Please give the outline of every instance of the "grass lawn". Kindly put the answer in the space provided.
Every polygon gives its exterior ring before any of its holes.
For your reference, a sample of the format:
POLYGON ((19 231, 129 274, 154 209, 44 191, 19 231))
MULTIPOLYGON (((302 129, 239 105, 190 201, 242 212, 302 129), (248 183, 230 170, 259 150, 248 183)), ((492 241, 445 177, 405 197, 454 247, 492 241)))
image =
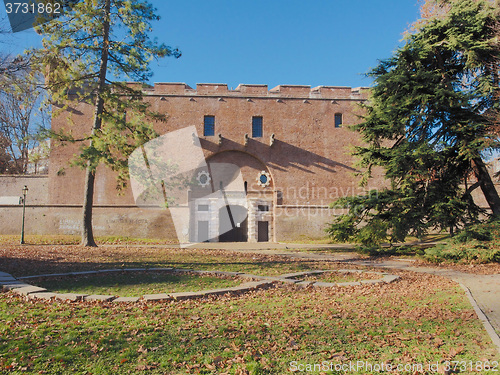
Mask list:
MULTIPOLYGON (((498 354, 462 291, 455 283, 437 276, 393 271, 401 276, 398 281, 388 284, 343 288, 302 289, 292 286, 257 291, 239 296, 176 302, 122 304, 104 303, 69 303, 26 300, 12 293, 0 293, 0 373, 85 374, 188 374, 286 374, 291 369, 325 362, 332 366, 361 361, 366 364, 397 364, 422 365, 423 373, 436 374, 428 369, 429 363, 448 361, 498 361, 498 354)), ((124 247, 101 247, 97 249, 85 249, 75 246, 1 246, 0 251, 0 270, 19 276, 95 269, 149 267, 174 267, 214 270, 240 271, 264 275, 273 275, 311 269, 344 269, 348 266, 331 262, 302 261, 272 256, 208 250, 124 247)), ((343 374, 348 372, 336 370, 322 373, 343 374)), ((380 372, 361 370, 360 375, 380 372)))
POLYGON ((83 276, 68 276, 32 279, 27 280, 29 284, 45 288, 51 291, 61 293, 76 293, 138 297, 148 294, 163 293, 171 293, 193 291, 197 291, 237 286, 243 283, 241 279, 234 277, 226 277, 215 275, 201 275, 182 272, 122 272, 118 273, 112 272, 112 273, 83 276))
MULTIPOLYGON (((102 237, 96 236, 95 240, 97 244, 126 244, 159 245, 178 244, 178 239, 158 239, 136 238, 120 236, 108 236, 102 237)), ((25 243, 39 245, 77 245, 81 243, 81 236, 71 235, 25 235, 25 243)), ((0 235, 0 245, 18 245, 20 241, 20 235, 0 235)))
POLYGON ((310 275, 302 278, 307 281, 316 281, 333 283, 350 282, 358 282, 364 280, 375 280, 380 279, 384 276, 380 273, 364 272, 360 273, 356 272, 326 272, 322 274, 310 275))
POLYGON ((0 270, 16 276, 24 276, 81 271, 89 271, 107 269, 167 267, 217 271, 235 271, 261 275, 273 276, 293 272, 315 269, 324 269, 321 267, 346 268, 336 264, 320 262, 291 260, 287 258, 275 256, 254 254, 239 254, 221 250, 180 249, 176 248, 130 246, 126 247, 110 246, 83 249, 79 246, 44 245, 36 246, 0 246, 0 270))

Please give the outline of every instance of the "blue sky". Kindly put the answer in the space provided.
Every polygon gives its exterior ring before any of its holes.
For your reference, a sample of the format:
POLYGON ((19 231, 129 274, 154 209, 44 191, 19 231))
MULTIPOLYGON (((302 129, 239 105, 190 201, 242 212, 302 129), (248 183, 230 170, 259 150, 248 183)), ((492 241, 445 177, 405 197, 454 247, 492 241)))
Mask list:
MULTIPOLYGON (((162 20, 154 24, 154 35, 162 42, 182 50, 183 56, 177 60, 167 58, 151 64, 154 71, 153 82, 184 82, 194 87, 198 82, 225 83, 234 89, 239 83, 254 84, 267 84, 270 88, 282 84, 358 86, 369 86, 371 81, 363 75, 381 59, 389 57, 401 42, 402 34, 418 17, 418 0, 327 0, 307 1, 285 0, 257 0, 241 1, 219 0, 192 0, 187 1, 153 0, 162 20)), ((2 44, 2 50, 13 52, 35 45, 39 38, 32 30, 8 36, 8 44, 2 44)))

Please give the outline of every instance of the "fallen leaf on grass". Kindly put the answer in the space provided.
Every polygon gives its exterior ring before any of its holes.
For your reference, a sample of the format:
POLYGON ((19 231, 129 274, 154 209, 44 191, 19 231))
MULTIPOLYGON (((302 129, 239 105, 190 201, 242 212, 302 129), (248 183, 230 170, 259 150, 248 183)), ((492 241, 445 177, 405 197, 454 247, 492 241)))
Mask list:
POLYGON ((437 348, 441 347, 444 343, 444 342, 441 338, 437 337, 434 341, 434 346, 437 348))

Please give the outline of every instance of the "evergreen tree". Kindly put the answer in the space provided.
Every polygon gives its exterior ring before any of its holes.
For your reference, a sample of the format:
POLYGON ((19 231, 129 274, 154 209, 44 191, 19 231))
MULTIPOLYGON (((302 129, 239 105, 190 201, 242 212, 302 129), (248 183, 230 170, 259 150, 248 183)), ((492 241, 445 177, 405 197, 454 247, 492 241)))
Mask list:
MULTIPOLYGON (((82 0, 77 2, 71 2, 71 8, 66 11, 64 16, 38 27, 38 31, 44 36, 42 49, 33 52, 35 60, 46 74, 52 101, 60 106, 59 114, 72 103, 85 102, 91 103, 95 106, 92 132, 84 140, 76 164, 86 168, 82 225, 82 244, 86 246, 96 246, 92 230, 92 213, 94 182, 97 165, 103 162, 117 172, 122 185, 127 179, 127 158, 133 150, 157 135, 148 122, 144 121, 146 116, 160 121, 163 117, 148 110, 148 106, 142 99, 141 89, 135 89, 122 81, 129 80, 145 84, 152 74, 148 64, 155 58, 170 56, 179 57, 181 52, 150 39, 148 35, 153 21, 159 20, 154 8, 145 0, 82 0)), ((61 141, 78 142, 70 134, 51 134, 61 141)))
POLYGON ((391 187, 363 196, 340 199, 339 204, 349 208, 349 212, 339 217, 327 230, 331 236, 341 240, 358 240, 367 244, 384 240, 401 241, 410 234, 420 237, 431 228, 454 230, 477 220, 480 210, 471 197, 472 190, 480 186, 494 216, 500 216, 500 199, 481 155, 486 150, 496 150, 500 147, 495 121, 500 105, 497 99, 499 90, 498 47, 495 28, 498 23, 499 10, 483 0, 453 0, 447 4, 447 11, 420 24, 393 57, 381 63, 368 74, 374 78, 374 86, 363 122, 353 128, 361 134, 366 146, 358 147, 354 153, 360 157, 360 164, 368 169, 362 182, 369 178, 373 166, 383 167, 391 187), (477 176, 477 184, 468 186, 471 175, 477 176))

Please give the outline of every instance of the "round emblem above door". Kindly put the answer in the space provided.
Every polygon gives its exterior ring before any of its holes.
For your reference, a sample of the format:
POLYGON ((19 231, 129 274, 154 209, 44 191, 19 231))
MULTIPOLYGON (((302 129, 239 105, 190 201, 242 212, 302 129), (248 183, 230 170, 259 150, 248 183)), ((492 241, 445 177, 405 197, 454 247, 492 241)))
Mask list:
POLYGON ((208 172, 206 171, 202 171, 198 173, 197 178, 198 184, 203 187, 205 187, 209 185, 211 180, 211 178, 208 172))
POLYGON ((257 178, 257 182, 259 186, 266 187, 270 185, 271 178, 270 174, 264 171, 261 171, 258 176, 257 178))

